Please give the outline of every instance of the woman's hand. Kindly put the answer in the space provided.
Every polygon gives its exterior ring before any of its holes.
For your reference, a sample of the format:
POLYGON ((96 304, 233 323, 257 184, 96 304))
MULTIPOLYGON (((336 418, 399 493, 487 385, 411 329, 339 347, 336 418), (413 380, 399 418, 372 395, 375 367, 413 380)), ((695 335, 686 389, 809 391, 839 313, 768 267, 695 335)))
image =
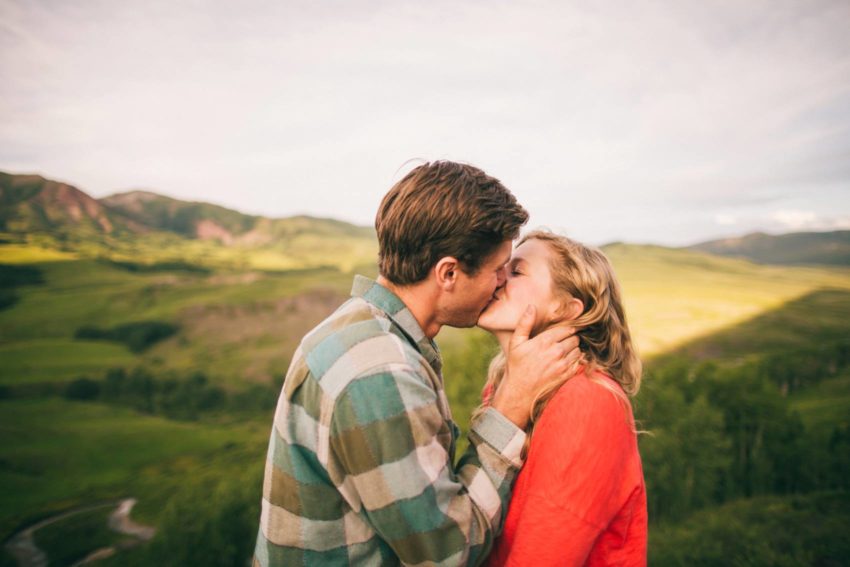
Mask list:
POLYGON ((578 368, 582 354, 578 347, 579 341, 574 328, 565 326, 553 326, 530 339, 530 334, 534 326, 536 311, 534 305, 529 305, 523 314, 510 341, 504 378, 493 399, 492 407, 501 413, 519 427, 524 430, 530 418, 531 407, 536 395, 545 384, 560 377, 573 375, 578 368))

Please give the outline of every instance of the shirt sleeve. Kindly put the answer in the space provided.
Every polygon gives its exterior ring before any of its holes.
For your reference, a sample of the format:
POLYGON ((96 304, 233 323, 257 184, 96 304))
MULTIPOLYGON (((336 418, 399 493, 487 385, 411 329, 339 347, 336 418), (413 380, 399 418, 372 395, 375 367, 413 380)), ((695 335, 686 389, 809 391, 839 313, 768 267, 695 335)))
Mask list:
POLYGON ((511 485, 522 463, 519 456, 526 434, 492 408, 471 426, 470 446, 455 468, 450 459, 452 436, 450 424, 441 413, 437 394, 429 382, 409 367, 362 376, 349 384, 336 398, 329 429, 330 467, 335 468, 333 476, 342 479, 338 487, 354 510, 365 514, 369 523, 404 564, 432 563, 442 565, 478 564, 483 560, 500 528, 510 495, 511 485))
POLYGON ((627 404, 601 385, 582 379, 568 382, 550 402, 535 429, 527 466, 529 476, 524 487, 527 492, 509 543, 505 542, 507 565, 584 565, 596 540, 620 509, 629 453, 634 436, 627 404))

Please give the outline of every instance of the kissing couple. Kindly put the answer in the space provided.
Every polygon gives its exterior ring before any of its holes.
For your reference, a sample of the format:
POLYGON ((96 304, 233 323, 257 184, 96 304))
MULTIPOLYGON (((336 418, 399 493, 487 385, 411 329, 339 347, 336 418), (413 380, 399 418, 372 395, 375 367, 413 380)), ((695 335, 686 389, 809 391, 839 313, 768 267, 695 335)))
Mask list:
POLYGON ((620 288, 610 263, 602 251, 544 230, 519 234, 529 215, 500 181, 471 165, 442 161, 419 165, 391 188, 380 204, 375 223, 379 246, 379 274, 376 281, 355 275, 351 298, 304 337, 292 358, 275 411, 265 469, 259 530, 253 561, 254 566, 301 565, 645 565, 647 530, 646 494, 630 400, 640 387, 641 367, 626 320, 620 288), (483 328, 495 337, 500 347, 483 384, 482 400, 471 421, 466 452, 454 454, 459 434, 445 392, 440 353, 433 339, 443 326, 483 328))

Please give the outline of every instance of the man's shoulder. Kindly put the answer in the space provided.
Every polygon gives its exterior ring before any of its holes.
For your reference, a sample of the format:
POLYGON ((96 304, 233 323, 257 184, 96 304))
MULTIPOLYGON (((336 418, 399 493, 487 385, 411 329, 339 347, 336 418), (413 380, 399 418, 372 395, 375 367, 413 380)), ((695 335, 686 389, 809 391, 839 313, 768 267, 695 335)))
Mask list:
POLYGON ((335 335, 346 334, 353 332, 380 332, 380 327, 385 326, 388 321, 386 315, 370 303, 359 297, 352 297, 345 302, 304 336, 299 347, 305 354, 314 350, 324 342, 335 335))
POLYGON ((350 299, 304 337, 299 348, 301 357, 311 373, 327 393, 334 395, 343 389, 353 380, 368 373, 381 370, 394 371, 418 370, 422 365, 422 357, 401 335, 388 315, 364 299, 357 297, 350 299))

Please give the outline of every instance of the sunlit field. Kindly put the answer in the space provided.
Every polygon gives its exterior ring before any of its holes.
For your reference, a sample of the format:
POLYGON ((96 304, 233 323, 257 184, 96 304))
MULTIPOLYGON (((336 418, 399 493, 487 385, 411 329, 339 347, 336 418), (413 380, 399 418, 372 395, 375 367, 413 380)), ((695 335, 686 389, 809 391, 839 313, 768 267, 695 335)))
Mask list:
POLYGON ((728 328, 767 311, 773 310, 812 291, 823 288, 850 289, 850 268, 812 268, 758 265, 747 261, 723 258, 695 252, 651 246, 612 245, 605 249, 623 285, 628 316, 642 354, 648 357, 675 348, 687 341, 728 328))

